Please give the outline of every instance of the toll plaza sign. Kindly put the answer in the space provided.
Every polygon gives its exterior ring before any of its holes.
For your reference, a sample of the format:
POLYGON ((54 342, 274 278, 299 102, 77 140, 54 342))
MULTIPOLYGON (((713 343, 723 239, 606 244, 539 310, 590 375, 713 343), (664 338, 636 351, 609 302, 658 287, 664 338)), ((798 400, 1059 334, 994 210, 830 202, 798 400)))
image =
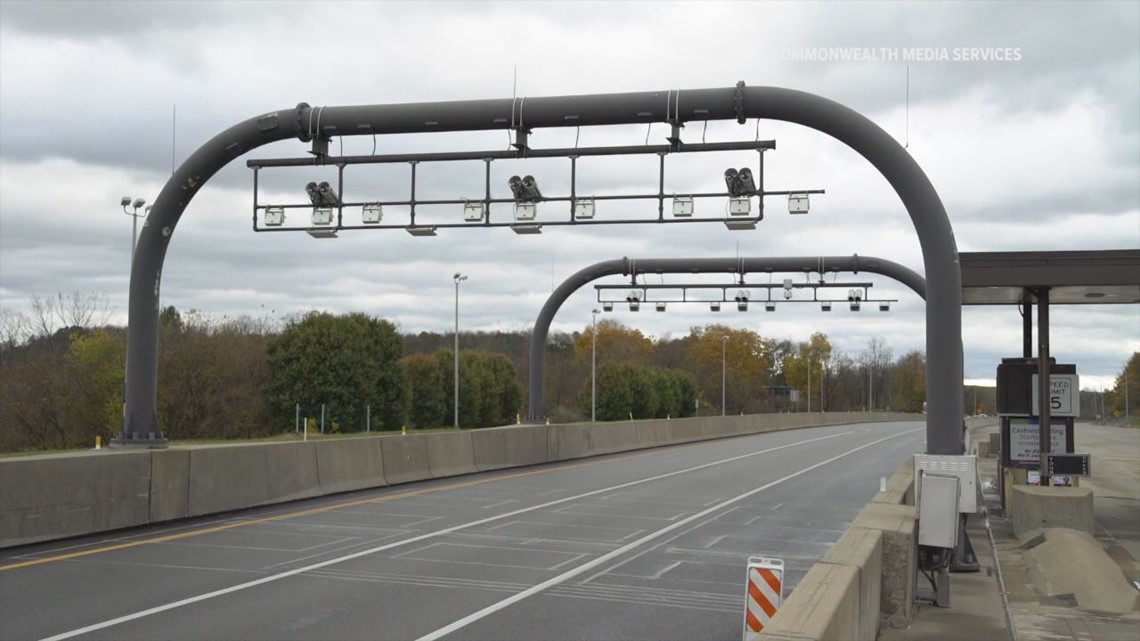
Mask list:
MULTIPOLYGON (((1050 374, 1050 396, 1049 400, 1050 416, 1067 417, 1078 417, 1080 413, 1079 377, 1075 374, 1050 374)), ((1037 374, 1032 374, 1032 396, 1030 414, 1034 416, 1038 415, 1039 401, 1039 383, 1037 374)))

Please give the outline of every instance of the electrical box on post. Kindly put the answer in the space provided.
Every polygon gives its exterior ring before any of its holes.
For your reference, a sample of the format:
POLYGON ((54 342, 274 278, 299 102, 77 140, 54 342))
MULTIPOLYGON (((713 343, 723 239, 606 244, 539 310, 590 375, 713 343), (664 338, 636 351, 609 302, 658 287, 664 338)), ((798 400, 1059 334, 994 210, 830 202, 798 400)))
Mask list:
POLYGON ((915 454, 914 459, 914 486, 916 493, 916 510, 920 509, 922 497, 918 490, 922 474, 934 474, 958 477, 960 484, 960 492, 958 512, 968 514, 978 512, 977 490, 978 486, 977 461, 975 456, 969 455, 945 455, 915 454))
POLYGON ((957 544, 959 528, 959 478, 956 476, 922 473, 916 493, 921 497, 921 505, 919 509, 919 545, 942 548, 954 548, 957 544))

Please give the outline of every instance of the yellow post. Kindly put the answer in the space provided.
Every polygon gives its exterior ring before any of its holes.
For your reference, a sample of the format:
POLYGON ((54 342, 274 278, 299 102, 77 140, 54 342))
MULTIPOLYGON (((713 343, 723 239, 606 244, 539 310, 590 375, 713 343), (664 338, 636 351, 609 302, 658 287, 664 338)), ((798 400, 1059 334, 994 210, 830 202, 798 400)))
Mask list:
POLYGON ((97 435, 95 438, 95 450, 100 450, 102 443, 102 437, 97 435))
POLYGON ((406 435, 407 431, 407 429, 406 425, 404 426, 402 426, 402 435, 406 435))

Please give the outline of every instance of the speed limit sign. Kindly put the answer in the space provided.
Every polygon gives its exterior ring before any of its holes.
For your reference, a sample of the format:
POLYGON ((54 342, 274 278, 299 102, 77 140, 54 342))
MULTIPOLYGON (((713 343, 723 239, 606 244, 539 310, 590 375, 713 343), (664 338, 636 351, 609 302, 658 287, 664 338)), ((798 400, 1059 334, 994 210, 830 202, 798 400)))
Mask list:
MULTIPOLYGON (((1080 413, 1079 377, 1075 374, 1050 374, 1050 395, 1049 399, 1050 415, 1058 417, 1078 417, 1080 413)), ((1039 400, 1039 387, 1038 374, 1033 374, 1032 379, 1032 398, 1030 410, 1030 416, 1038 416, 1039 400)))

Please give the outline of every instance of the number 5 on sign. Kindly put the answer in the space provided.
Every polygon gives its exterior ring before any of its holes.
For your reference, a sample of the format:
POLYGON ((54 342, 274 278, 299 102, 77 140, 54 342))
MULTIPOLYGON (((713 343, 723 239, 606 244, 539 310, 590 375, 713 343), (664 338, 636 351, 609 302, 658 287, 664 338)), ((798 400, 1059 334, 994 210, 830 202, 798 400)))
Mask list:
MULTIPOLYGON (((1080 415, 1079 377, 1075 374, 1050 374, 1050 415, 1060 417, 1076 417, 1080 415)), ((1034 374, 1032 378, 1032 390, 1030 416, 1038 415, 1039 401, 1039 390, 1038 375, 1034 374)))
POLYGON ((784 560, 761 557, 749 557, 747 571, 743 641, 755 641, 774 616, 782 601, 782 586, 784 570, 784 560))

